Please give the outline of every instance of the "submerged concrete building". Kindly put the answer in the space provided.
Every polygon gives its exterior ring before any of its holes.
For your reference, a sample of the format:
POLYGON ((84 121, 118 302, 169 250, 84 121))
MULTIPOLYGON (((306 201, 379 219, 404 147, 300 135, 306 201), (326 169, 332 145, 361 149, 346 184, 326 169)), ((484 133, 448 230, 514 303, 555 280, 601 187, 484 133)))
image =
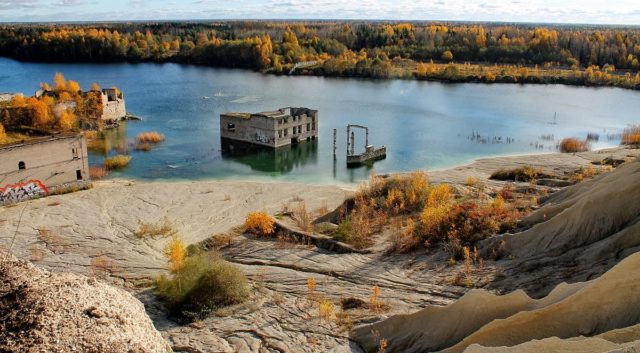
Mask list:
POLYGON ((220 134, 222 139, 237 141, 263 146, 275 148, 304 141, 315 140, 318 135, 318 111, 306 108, 297 108, 289 107, 269 112, 253 113, 224 113, 220 115, 220 134))
POLYGON ((0 145, 0 205, 11 203, 44 196, 52 192, 57 192, 71 188, 83 188, 90 184, 87 148, 86 139, 81 135, 57 135, 42 137, 16 143, 0 145))

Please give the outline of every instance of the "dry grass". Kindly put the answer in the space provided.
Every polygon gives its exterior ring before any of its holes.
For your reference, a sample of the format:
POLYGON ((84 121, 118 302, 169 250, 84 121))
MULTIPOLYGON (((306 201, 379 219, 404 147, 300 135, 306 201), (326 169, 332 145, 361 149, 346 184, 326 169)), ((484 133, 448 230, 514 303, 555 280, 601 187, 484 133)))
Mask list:
POLYGON ((90 269, 93 276, 99 278, 106 278, 107 276, 116 272, 116 266, 114 262, 105 255, 100 255, 93 258, 90 262, 90 269))
POLYGON ((103 178, 107 175, 107 170, 105 166, 103 165, 92 165, 94 166, 90 166, 89 171, 90 178, 93 180, 99 180, 103 178))
POLYGON ((151 131, 147 132, 143 132, 138 134, 136 138, 136 139, 139 144, 148 143, 159 143, 165 140, 165 135, 161 134, 156 131, 151 131))
POLYGON ((294 215, 296 223, 300 229, 306 232, 313 232, 313 226, 312 222, 313 220, 311 214, 307 211, 306 207, 306 203, 303 201, 299 202, 294 215))
POLYGON ((490 179, 505 181, 506 180, 525 182, 529 182, 533 181, 542 177, 547 177, 547 175, 543 173, 542 169, 531 167, 533 166, 525 166, 525 167, 510 169, 501 169, 491 174, 490 179))
POLYGON ((129 163, 131 159, 131 157, 130 156, 122 155, 116 155, 116 156, 108 158, 104 160, 104 165, 106 169, 106 170, 110 171, 111 170, 116 170, 125 168, 129 163))
POLYGON ((171 221, 165 216, 162 222, 156 223, 156 224, 139 221, 139 226, 135 233, 134 233, 136 237, 141 238, 149 238, 164 237, 171 236, 177 233, 171 221))
POLYGON ((640 125, 633 125, 624 129, 622 136, 622 144, 640 147, 640 125))
POLYGON ((588 143, 586 140, 584 141, 574 138, 564 138, 560 143, 559 148, 562 153, 574 153, 588 151, 589 149, 588 143))

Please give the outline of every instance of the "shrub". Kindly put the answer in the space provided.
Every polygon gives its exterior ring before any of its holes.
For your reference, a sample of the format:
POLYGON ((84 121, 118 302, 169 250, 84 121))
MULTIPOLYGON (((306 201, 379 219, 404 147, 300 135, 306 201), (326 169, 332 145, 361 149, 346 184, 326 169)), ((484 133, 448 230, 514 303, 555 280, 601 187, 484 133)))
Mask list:
POLYGON ((90 178, 94 180, 98 180, 103 178, 107 175, 107 171, 104 165, 94 165, 89 167, 89 174, 90 178))
POLYGON ((159 133, 155 131, 152 131, 148 132, 143 132, 138 134, 136 138, 136 139, 139 144, 150 143, 159 143, 163 141, 164 141, 165 137, 164 135, 159 133))
POLYGON ((249 285, 245 276, 239 268, 225 261, 212 253, 198 253, 186 258, 179 270, 172 274, 172 278, 163 275, 156 280, 156 289, 161 298, 164 299, 172 313, 188 321, 201 319, 209 315, 216 310, 225 306, 241 303, 249 297, 250 293, 249 285))
POLYGON ((272 235, 275 230, 275 220, 264 212, 250 212, 245 219, 244 225, 245 231, 253 234, 257 236, 265 236, 272 235))
POLYGON ((501 169, 491 174, 490 179, 505 181, 508 180, 516 181, 527 182, 544 177, 548 176, 542 172, 542 170, 535 168, 531 166, 523 166, 525 167, 510 169, 501 169))
POLYGON ((575 138, 564 138, 560 143, 559 149, 563 153, 570 153, 583 152, 589 150, 587 141, 582 141, 575 138))
POLYGON ((116 170, 125 168, 129 163, 131 159, 131 157, 130 156, 122 155, 116 155, 116 156, 108 158, 104 160, 104 165, 107 171, 108 170, 116 170))
POLYGON ((148 237, 155 238, 159 236, 170 236, 175 235, 176 231, 173 226, 173 225, 166 215, 163 219, 163 221, 156 224, 139 221, 139 225, 138 229, 134 234, 139 238, 144 238, 148 237))
POLYGON ((622 136, 622 144, 627 145, 640 146, 640 125, 633 125, 624 129, 622 136))
POLYGON ((472 176, 468 176, 465 180, 465 185, 471 187, 476 186, 478 182, 476 178, 472 176))

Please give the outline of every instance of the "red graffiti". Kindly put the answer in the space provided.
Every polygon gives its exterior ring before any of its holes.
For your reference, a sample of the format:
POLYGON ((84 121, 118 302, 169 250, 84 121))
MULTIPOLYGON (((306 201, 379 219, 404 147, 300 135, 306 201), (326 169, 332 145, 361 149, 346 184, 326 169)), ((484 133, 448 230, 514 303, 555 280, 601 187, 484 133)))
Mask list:
POLYGON ((37 197, 45 196, 48 192, 48 191, 44 184, 38 180, 30 180, 28 181, 14 184, 6 185, 4 188, 0 186, 0 203, 11 202, 16 202, 37 197))

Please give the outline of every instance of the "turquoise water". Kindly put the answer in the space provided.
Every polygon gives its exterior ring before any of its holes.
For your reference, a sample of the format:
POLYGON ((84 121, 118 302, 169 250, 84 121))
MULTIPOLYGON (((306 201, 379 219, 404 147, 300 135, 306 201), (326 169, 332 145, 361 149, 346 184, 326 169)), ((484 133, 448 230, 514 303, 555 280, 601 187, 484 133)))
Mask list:
MULTIPOLYGON (((94 81, 104 87, 117 86, 124 92, 128 111, 143 118, 140 122, 130 122, 109 133, 113 149, 107 153, 115 155, 117 148, 131 144, 136 134, 142 131, 156 130, 166 135, 166 141, 149 152, 129 150, 133 160, 127 169, 111 176, 144 179, 190 179, 221 178, 293 180, 317 183, 352 182, 365 178, 373 171, 380 173, 421 169, 438 169, 466 163, 480 157, 553 151, 557 142, 567 136, 585 137, 589 133, 598 133, 600 138, 593 148, 601 148, 619 144, 616 137, 627 124, 640 123, 640 92, 611 88, 592 88, 555 85, 521 85, 449 84, 403 80, 378 81, 359 79, 273 76, 247 71, 172 64, 56 64, 26 63, 0 58, 0 92, 23 92, 31 95, 42 81, 51 81, 55 71, 63 72, 67 78, 79 81, 85 89, 94 81), (319 110, 319 141, 272 151, 251 151, 244 154, 229 156, 222 153, 219 132, 219 114, 225 111, 263 111, 288 106, 304 106, 319 110), (370 129, 370 144, 388 146, 387 158, 370 166, 347 170, 345 162, 346 127, 348 123, 367 125, 370 129), (335 164, 332 153, 332 131, 338 128, 338 155, 335 164), (553 135, 553 141, 543 140, 542 135, 553 135), (513 139, 513 143, 504 143, 507 137, 513 139), (471 138, 472 134, 479 134, 481 139, 471 138)), ((105 155, 91 152, 90 163, 100 163, 105 155)), ((363 150, 364 134, 355 136, 357 148, 363 150)))

